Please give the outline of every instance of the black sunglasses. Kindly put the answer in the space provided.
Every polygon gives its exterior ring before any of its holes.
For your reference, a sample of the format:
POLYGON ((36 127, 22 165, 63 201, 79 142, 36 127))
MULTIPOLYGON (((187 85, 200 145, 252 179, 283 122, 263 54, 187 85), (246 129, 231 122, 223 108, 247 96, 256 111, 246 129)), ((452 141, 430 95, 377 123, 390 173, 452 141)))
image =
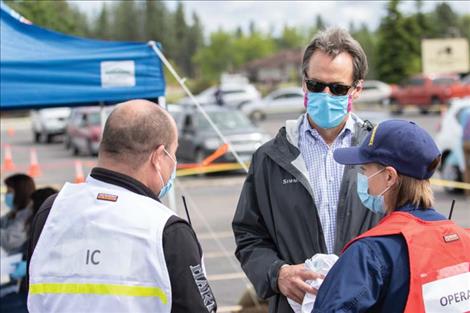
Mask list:
POLYGON ((343 96, 347 94, 349 90, 354 86, 352 84, 351 86, 335 83, 326 83, 311 79, 305 79, 306 86, 308 90, 308 91, 316 93, 323 92, 326 87, 329 87, 329 89, 333 95, 339 96, 343 96))

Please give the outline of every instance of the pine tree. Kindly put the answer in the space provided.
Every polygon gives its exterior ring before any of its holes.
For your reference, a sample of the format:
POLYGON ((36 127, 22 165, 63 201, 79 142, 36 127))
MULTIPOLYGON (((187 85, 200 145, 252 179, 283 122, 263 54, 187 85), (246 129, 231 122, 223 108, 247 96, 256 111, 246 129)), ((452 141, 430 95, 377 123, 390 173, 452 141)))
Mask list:
POLYGON ((398 8, 400 0, 391 0, 388 5, 387 14, 382 20, 378 32, 377 63, 377 72, 379 79, 391 83, 399 83, 411 74, 410 69, 410 48, 409 44, 412 39, 405 29, 405 20, 398 8))
POLYGON ((110 40, 112 39, 112 35, 110 31, 110 20, 108 8, 106 3, 104 3, 101 9, 101 11, 97 19, 96 24, 94 31, 94 37, 104 40, 110 40))
POLYGON ((326 25, 321 16, 322 15, 318 15, 316 16, 316 20, 315 27, 317 31, 319 31, 324 30, 326 27, 326 25))
POLYGON ((179 1, 173 18, 173 27, 175 43, 174 49, 171 56, 181 69, 184 75, 189 75, 190 69, 190 58, 186 50, 187 47, 188 33, 189 28, 186 22, 183 3, 179 1))
POLYGON ((195 65, 193 60, 196 53, 203 45, 204 43, 203 30, 202 25, 199 18, 196 13, 193 13, 192 18, 192 24, 188 31, 188 34, 186 40, 186 50, 185 61, 188 72, 187 73, 189 77, 194 77, 195 73, 195 65))
POLYGON ((275 40, 276 44, 278 50, 286 49, 290 49, 303 47, 305 43, 305 39, 304 37, 299 31, 296 27, 289 27, 288 25, 284 25, 284 27, 280 37, 275 40))
POLYGON ((7 0, 5 3, 36 25, 60 32, 73 35, 85 36, 89 33, 88 26, 88 22, 86 16, 75 7, 71 5, 66 0, 46 1, 17 1, 7 0))
POLYGON ((460 36, 460 31, 458 23, 458 17, 453 11, 451 7, 446 3, 444 2, 437 5, 434 12, 436 27, 439 31, 438 35, 441 37, 456 37, 460 36))
MULTIPOLYGON (((351 33, 354 39, 355 39, 360 43, 366 54, 369 68, 367 76, 368 79, 373 79, 377 78, 377 64, 376 66, 377 60, 377 42, 375 34, 369 31, 367 26, 364 22, 360 27, 360 28, 351 33)), ((355 25, 352 29, 356 29, 355 25)))
POLYGON ((141 18, 140 13, 134 0, 119 1, 114 7, 113 14, 114 14, 112 31, 113 29, 113 36, 116 40, 125 41, 139 41, 143 40, 141 32, 141 18))
POLYGON ((171 32, 171 28, 169 24, 170 20, 169 16, 169 12, 166 7, 164 2, 160 1, 150 0, 146 0, 144 7, 144 36, 145 40, 153 40, 162 43, 163 49, 167 52, 171 50, 170 45, 171 32))

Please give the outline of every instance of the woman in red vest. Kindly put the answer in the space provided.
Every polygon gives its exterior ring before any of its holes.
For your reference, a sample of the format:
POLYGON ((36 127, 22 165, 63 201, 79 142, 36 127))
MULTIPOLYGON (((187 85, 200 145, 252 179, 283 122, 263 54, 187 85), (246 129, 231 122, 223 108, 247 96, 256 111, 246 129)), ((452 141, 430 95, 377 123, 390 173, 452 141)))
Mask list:
POLYGON ((337 162, 348 165, 359 165, 357 191, 363 204, 371 210, 387 215, 377 226, 351 241, 344 249, 340 258, 330 271, 318 292, 313 312, 405 312, 409 313, 430 312, 470 312, 470 233, 447 219, 433 209, 433 195, 429 179, 439 165, 441 157, 440 152, 430 135, 414 123, 401 120, 389 120, 377 125, 361 146, 334 150, 334 157, 337 162))

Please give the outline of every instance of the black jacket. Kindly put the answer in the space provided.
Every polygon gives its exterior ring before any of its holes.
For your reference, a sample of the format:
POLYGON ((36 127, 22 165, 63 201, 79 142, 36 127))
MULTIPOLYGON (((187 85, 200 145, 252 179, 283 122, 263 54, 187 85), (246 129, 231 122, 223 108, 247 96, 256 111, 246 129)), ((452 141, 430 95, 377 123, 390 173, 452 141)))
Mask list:
MULTIPOLYGON (((217 307, 215 299, 206 279, 197 276, 197 282, 190 268, 201 264, 202 250, 194 232, 190 225, 184 220, 176 216, 172 216, 166 223, 163 233, 163 248, 167 267, 170 279, 172 291, 172 313, 181 313, 192 312, 196 313, 207 312, 216 312, 217 307)), ((92 177, 98 180, 125 188, 133 192, 158 200, 157 196, 148 188, 138 181, 128 176, 105 169, 101 168, 94 168, 91 173, 92 177)), ((31 230, 31 238, 28 251, 28 269, 31 258, 53 203, 57 195, 53 195, 45 201, 34 218, 31 230)))
MULTIPOLYGON (((298 148, 298 127, 301 120, 288 121, 275 138, 262 146, 254 154, 248 175, 244 184, 232 224, 237 246, 235 253, 244 271, 254 286, 259 296, 263 298, 270 298, 269 312, 292 312, 286 298, 278 291, 277 280, 279 268, 284 264, 300 264, 317 253, 327 253, 325 242, 320 221, 315 204, 313 192, 308 179, 308 174, 305 164, 298 148)), ((381 217, 374 214, 362 205, 356 191, 357 168, 353 166, 346 166, 341 185, 337 211, 337 221, 335 246, 334 250, 337 255, 348 241, 375 225, 381 217)), ((351 145, 357 145, 364 138, 368 131, 361 123, 356 123, 351 145)))

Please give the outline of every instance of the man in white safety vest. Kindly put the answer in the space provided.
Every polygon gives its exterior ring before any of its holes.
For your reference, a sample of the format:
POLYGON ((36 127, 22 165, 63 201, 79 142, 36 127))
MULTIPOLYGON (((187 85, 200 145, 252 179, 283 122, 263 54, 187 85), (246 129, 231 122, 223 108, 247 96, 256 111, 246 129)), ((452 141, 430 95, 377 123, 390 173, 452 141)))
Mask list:
POLYGON ((134 100, 119 104, 106 121, 98 159, 98 166, 93 168, 85 183, 79 184, 66 183, 60 192, 47 200, 34 218, 28 258, 29 264, 29 285, 28 306, 29 312, 163 312, 216 312, 217 306, 203 268, 202 251, 194 232, 188 223, 162 204, 160 200, 172 187, 176 171, 175 153, 178 145, 178 136, 175 122, 169 114, 154 103, 143 100, 134 100))

